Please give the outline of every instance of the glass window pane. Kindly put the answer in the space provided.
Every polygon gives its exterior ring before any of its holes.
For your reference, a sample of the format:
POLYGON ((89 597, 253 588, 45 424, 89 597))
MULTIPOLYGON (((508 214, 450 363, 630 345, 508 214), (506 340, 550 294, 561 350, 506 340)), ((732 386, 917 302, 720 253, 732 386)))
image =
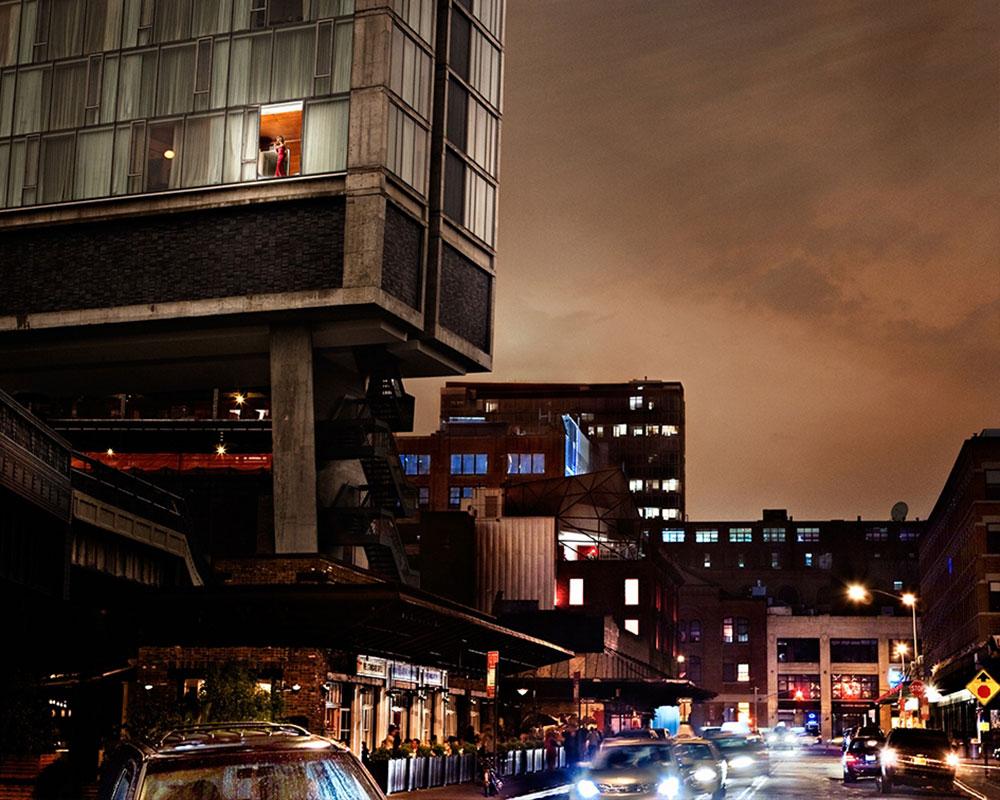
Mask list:
POLYGON ((193 110, 193 99, 195 75, 196 46, 192 44, 178 47, 162 48, 160 59, 160 72, 157 93, 156 111, 158 115, 187 113, 193 110))
POLYGON ((170 42, 190 38, 191 34, 191 22, 192 0, 157 0, 154 19, 154 42, 170 42))
POLYGON ((224 115, 218 114, 205 117, 195 117, 187 119, 184 144, 183 176, 182 185, 186 187, 210 185, 219 183, 222 176, 222 166, 224 151, 224 115))
POLYGON ((6 207, 6 196, 8 169, 11 148, 9 142, 0 142, 0 208, 6 207))
POLYGON ((123 0, 87 0, 87 16, 84 41, 84 53, 95 53, 117 49, 119 45, 123 6, 123 0))
POLYGON ((461 159, 449 150, 446 154, 445 173, 444 212, 456 222, 460 224, 464 223, 465 193, 465 166, 461 159))
POLYGON ((229 30, 232 0, 199 0, 194 5, 194 14, 192 36, 206 36, 225 32, 229 30))
POLYGON ((80 127, 83 123, 83 114, 87 91, 87 61, 59 64, 54 67, 52 81, 52 103, 49 130, 80 127))
POLYGON ((47 59, 57 59, 81 54, 83 37, 83 17, 86 3, 76 0, 46 0, 40 9, 42 16, 46 13, 45 6, 49 7, 51 14, 48 20, 48 42, 47 59))
POLYGON ((78 135, 76 155, 76 165, 73 196, 77 199, 83 199, 108 196, 110 190, 112 171, 112 161, 114 134, 112 128, 82 131, 78 135))
POLYGON ((275 33, 274 71, 271 87, 271 101, 277 101, 301 98, 311 95, 313 74, 315 66, 315 48, 316 32, 314 26, 289 30, 280 30, 275 33))
POLYGON ((9 174, 9 188, 7 198, 7 206, 13 207, 22 205, 23 184, 25 173, 26 147, 26 141, 22 139, 11 143, 11 148, 9 174))
MULTIPOLYGON (((0 136, 11 136, 11 131, 15 90, 16 74, 12 69, 0 75, 0 136)), ((4 192, 4 187, 0 185, 0 196, 4 192)))
POLYGON ((43 203, 59 202, 71 199, 74 152, 74 134, 47 137, 42 140, 40 155, 39 190, 38 202, 43 203))
MULTIPOLYGON (((38 9, 36 0, 24 0, 21 12, 21 28, 28 32, 35 30, 37 23, 38 9)), ((18 57, 18 62, 23 64, 30 63, 33 59, 34 44, 32 35, 28 34, 20 38, 20 51, 18 57)))
POLYGON ((303 140, 303 161, 302 172, 308 174, 341 171, 346 168, 347 139, 348 129, 348 102, 343 100, 308 103, 306 107, 303 140))
POLYGON ((17 92, 14 113, 14 134, 34 133, 42 130, 44 126, 44 116, 48 110, 51 68, 46 67, 41 68, 29 68, 19 71, 17 82, 17 92))
POLYGON ((118 120, 129 120, 153 116, 153 103, 155 96, 155 89, 157 54, 156 49, 144 52, 127 54, 122 56, 120 68, 120 84, 118 104, 118 120))
POLYGON ((128 189, 128 176, 131 158, 131 141, 129 125, 118 125, 115 134, 111 193, 115 196, 127 193, 128 189))
POLYGON ((276 25, 304 20, 303 13, 303 0, 268 0, 268 25, 276 25))
POLYGON ((447 133, 447 137, 455 146, 465 150, 467 145, 467 131, 469 120, 469 96, 467 90, 457 80, 451 79, 448 86, 447 133))
POLYGON ((337 25, 335 30, 334 53, 333 84, 332 91, 335 93, 346 92, 350 90, 351 69, 353 53, 353 24, 348 21, 337 25))
POLYGON ((179 184, 180 161, 184 155, 180 150, 180 134, 182 126, 178 120, 148 125, 148 141, 146 163, 146 187, 148 191, 153 191, 177 188, 179 184))
POLYGON ((495 177, 497 164, 498 120, 489 110, 473 98, 469 103, 468 126, 468 139, 467 152, 479 166, 495 177))
POLYGON ((470 50, 471 24, 467 18, 460 12, 453 10, 451 24, 450 61, 451 68, 461 77, 468 81, 470 76, 470 50))
MULTIPOLYGON (((0 4, 0 66, 7 66, 16 63, 18 34, 20 17, 20 2, 8 2, 0 4)), ((0 195, 4 189, 0 187, 0 195)))

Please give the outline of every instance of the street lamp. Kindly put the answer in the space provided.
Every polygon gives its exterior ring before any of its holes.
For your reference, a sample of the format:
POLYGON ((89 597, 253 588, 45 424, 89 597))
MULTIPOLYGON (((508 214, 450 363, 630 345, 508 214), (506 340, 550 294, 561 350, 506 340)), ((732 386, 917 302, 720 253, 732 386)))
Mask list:
POLYGON ((905 676, 905 658, 908 648, 906 644, 901 642, 896 645, 896 653, 900 656, 901 660, 901 676, 905 676))
POLYGON ((877 593, 899 601, 911 609, 912 617, 913 643, 914 648, 912 662, 913 666, 919 664, 919 653, 917 635, 916 610, 918 599, 911 591, 899 595, 877 589, 869 589, 859 584, 852 584, 847 587, 847 595, 850 600, 856 602, 868 602, 870 593, 877 593))

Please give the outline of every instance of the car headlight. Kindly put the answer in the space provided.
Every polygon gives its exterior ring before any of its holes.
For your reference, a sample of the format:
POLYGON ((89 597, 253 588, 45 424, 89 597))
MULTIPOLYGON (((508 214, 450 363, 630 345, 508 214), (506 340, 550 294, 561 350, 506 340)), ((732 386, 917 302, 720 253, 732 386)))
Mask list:
POLYGON ((583 798, 588 798, 586 799, 597 797, 600 793, 600 791, 594 782, 588 779, 584 779, 579 781, 576 786, 577 793, 583 798))
POLYGON ((680 789, 680 783, 677 777, 673 776, 669 776, 660 782, 657 787, 657 794, 662 797, 675 798, 678 796, 680 789))
POLYGON ((952 752, 947 754, 946 758, 946 762, 949 766, 957 768, 960 764, 960 758, 956 753, 952 752))
POLYGON ((741 755, 734 758, 729 761, 730 768, 738 769, 742 769, 750 766, 754 762, 753 758, 745 755, 741 755))
POLYGON ((711 767, 703 766, 694 771, 693 776, 695 780, 701 783, 708 783, 714 781, 716 778, 716 772, 711 767))
POLYGON ((891 748, 884 748, 881 753, 881 762, 886 765, 890 765, 895 764, 897 755, 895 750, 891 748))

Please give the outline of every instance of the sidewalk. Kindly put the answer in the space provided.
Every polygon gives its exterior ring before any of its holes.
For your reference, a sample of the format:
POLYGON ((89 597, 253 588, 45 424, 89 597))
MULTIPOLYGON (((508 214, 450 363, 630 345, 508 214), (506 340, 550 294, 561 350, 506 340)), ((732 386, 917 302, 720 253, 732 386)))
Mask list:
MULTIPOLYGON (((536 773, 503 780, 504 785, 500 795, 501 800, 512 800, 516 798, 541 797, 547 792, 568 784, 570 771, 567 767, 553 771, 536 773)), ((476 783, 465 783, 389 795, 389 800, 472 800, 484 797, 482 787, 476 783)))

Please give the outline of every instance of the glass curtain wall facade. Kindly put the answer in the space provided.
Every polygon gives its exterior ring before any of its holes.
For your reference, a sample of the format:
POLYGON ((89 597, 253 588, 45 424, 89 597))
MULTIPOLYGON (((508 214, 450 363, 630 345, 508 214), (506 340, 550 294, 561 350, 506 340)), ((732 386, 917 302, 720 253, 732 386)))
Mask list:
POLYGON ((0 0, 0 207, 15 207, 245 182, 277 177, 341 172, 346 169, 354 0, 5 0, 0 0))

